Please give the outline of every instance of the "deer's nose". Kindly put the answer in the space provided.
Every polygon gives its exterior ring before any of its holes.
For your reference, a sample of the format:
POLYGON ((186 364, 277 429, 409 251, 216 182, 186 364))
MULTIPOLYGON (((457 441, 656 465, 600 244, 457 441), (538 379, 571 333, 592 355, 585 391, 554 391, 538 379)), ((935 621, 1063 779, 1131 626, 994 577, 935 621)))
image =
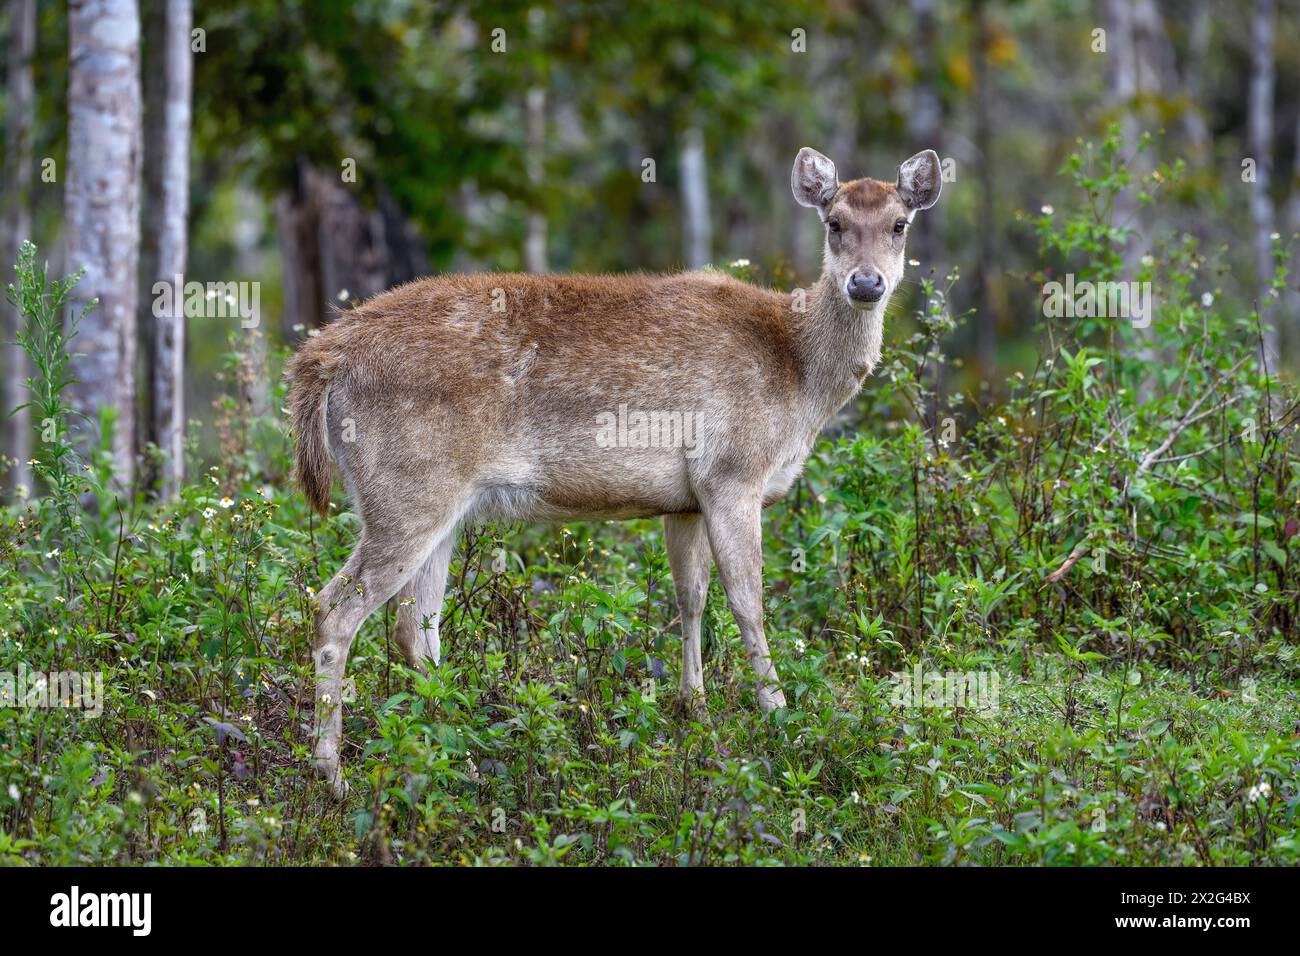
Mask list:
POLYGON ((872 271, 868 273, 854 272, 849 278, 846 284, 846 291, 851 299, 863 302, 876 302, 882 297, 885 291, 885 280, 879 272, 872 271))

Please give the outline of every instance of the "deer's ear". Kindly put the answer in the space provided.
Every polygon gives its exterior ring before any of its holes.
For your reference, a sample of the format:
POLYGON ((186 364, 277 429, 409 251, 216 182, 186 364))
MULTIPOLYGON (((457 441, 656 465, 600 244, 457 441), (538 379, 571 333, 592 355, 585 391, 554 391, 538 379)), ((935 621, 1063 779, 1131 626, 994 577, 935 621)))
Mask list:
POLYGON ((925 150, 916 154, 904 162, 899 168, 897 182, 899 192, 908 207, 917 210, 928 209, 936 203, 941 191, 941 170, 939 157, 934 150, 925 150))
POLYGON ((819 209, 824 211, 831 201, 839 184, 834 163, 822 153, 805 146, 798 153, 791 174, 791 186, 794 197, 801 205, 819 209))

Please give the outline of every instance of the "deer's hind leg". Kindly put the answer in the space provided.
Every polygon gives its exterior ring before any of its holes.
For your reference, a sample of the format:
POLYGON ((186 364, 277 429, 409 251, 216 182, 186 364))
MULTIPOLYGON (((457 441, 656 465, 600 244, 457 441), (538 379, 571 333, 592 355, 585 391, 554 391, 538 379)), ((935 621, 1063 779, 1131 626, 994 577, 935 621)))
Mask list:
POLYGON ((330 783, 340 797, 346 789, 338 761, 341 741, 343 677, 350 649, 358 628, 370 615, 398 592, 421 568, 443 536, 449 536, 459 515, 453 513, 402 522, 365 521, 360 540, 342 570, 323 588, 317 599, 316 634, 314 648, 317 681, 316 702, 317 729, 314 756, 316 768, 330 783))
POLYGON ((436 666, 440 661, 440 616, 446 588, 448 571, 456 537, 454 526, 438 541, 415 573, 399 591, 396 618, 396 640, 409 664, 414 667, 436 666))

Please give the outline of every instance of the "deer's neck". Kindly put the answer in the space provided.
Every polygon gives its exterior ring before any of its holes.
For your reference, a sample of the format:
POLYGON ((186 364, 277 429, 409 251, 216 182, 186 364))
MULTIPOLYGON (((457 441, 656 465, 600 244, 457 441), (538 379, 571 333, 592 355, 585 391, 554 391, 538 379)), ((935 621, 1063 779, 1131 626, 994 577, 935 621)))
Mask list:
POLYGON ((852 307, 824 274, 808 294, 806 312, 796 313, 795 346, 808 412, 817 428, 856 394, 866 376, 876 367, 880 358, 883 333, 883 319, 887 298, 882 300, 871 311, 861 311, 852 307))

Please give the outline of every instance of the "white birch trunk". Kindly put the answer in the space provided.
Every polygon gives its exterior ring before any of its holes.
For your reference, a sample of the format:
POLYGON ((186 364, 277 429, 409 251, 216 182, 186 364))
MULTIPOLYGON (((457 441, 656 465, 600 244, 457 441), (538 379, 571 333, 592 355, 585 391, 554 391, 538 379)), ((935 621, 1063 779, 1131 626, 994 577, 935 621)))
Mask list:
POLYGON ((85 268, 85 275, 70 296, 70 307, 77 313, 93 297, 100 303, 88 314, 73 345, 73 399, 77 407, 96 422, 101 408, 116 408, 117 420, 111 445, 116 477, 128 486, 134 477, 136 406, 136 358, 141 130, 142 114, 139 53, 140 25, 136 0, 71 0, 69 7, 69 81, 68 164, 65 191, 67 262, 71 269, 85 268))
MULTIPOLYGON (((543 151, 545 146, 546 90, 541 86, 533 86, 526 93, 526 170, 530 184, 535 192, 541 189, 543 177, 543 151)), ((524 247, 525 270, 534 273, 549 272, 547 252, 547 221, 544 213, 534 209, 528 215, 524 247)))
POLYGON ((189 158, 193 61, 189 40, 192 23, 192 0, 154 0, 148 29, 150 66, 146 73, 146 224, 142 246, 142 273, 145 279, 142 322, 148 333, 150 408, 149 437, 163 453, 159 490, 162 500, 174 500, 183 482, 185 419, 184 394, 185 322, 182 296, 174 296, 172 313, 154 315, 152 289, 155 282, 173 283, 186 270, 189 191, 189 158))
POLYGON ((708 189, 706 152, 703 134, 699 126, 691 126, 685 132, 680 156, 681 170, 681 191, 684 215, 684 256, 688 269, 698 269, 709 263, 711 258, 712 236, 708 189))
MULTIPOLYGON (((0 267, 6 277, 11 276, 21 241, 30 238, 32 224, 31 193, 33 178, 34 86, 33 72, 36 32, 35 0, 9 0, 8 97, 6 127, 4 238, 0 267)), ((20 486, 31 492, 31 470, 27 463, 32 456, 31 418, 28 409, 9 414, 28 399, 24 384, 30 373, 29 362, 15 342, 24 318, 5 302, 0 302, 0 381, 0 435, 4 436, 0 451, 14 462, 4 479, 4 490, 13 495, 20 486)))
POLYGON ((1251 186, 1251 216, 1254 233, 1255 299, 1263 323, 1273 326, 1264 331, 1264 356, 1268 371, 1276 371, 1280 358, 1278 324, 1281 320, 1272 305, 1269 288, 1274 272, 1271 235, 1275 229, 1275 211, 1271 195, 1275 72, 1274 43, 1276 16, 1275 0, 1254 0, 1251 36, 1251 69, 1249 89, 1248 124, 1249 155, 1254 159, 1256 180, 1251 186))

